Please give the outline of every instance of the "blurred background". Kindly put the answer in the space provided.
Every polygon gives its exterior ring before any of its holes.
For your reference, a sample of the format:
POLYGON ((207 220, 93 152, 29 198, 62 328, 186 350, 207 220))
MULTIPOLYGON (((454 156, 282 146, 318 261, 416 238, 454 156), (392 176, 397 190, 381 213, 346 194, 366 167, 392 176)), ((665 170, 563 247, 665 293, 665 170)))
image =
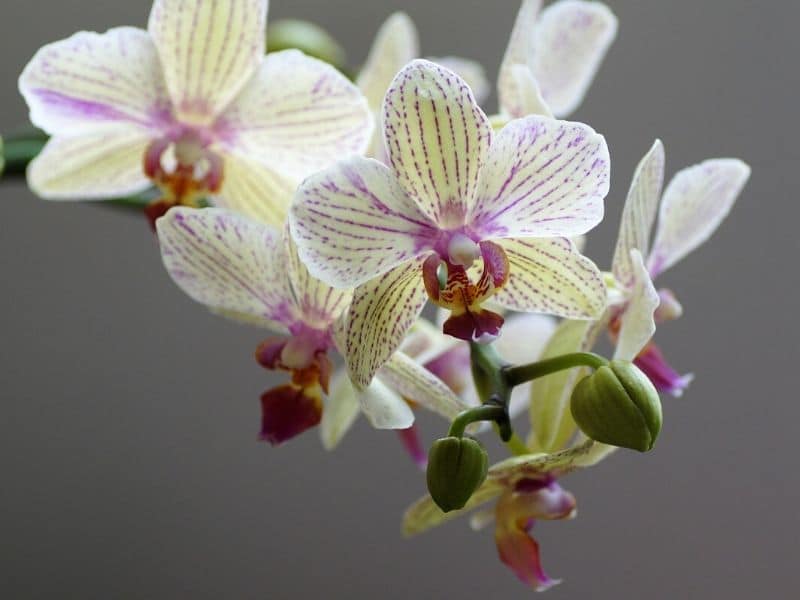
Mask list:
MULTIPOLYGON (((0 597, 7 598, 522 598, 531 593, 497 560, 491 531, 472 533, 463 518, 410 541, 400 538, 400 514, 424 490, 424 479, 403 453, 393 434, 371 430, 363 420, 334 453, 325 453, 314 430, 277 449, 257 441, 260 393, 273 382, 251 357, 263 333, 213 317, 177 290, 163 270, 151 232, 142 216, 102 207, 41 202, 19 181, 0 183, 0 399, 0 597)), ((611 0, 620 32, 582 107, 573 115, 606 135, 611 149, 613 178, 606 219, 590 238, 587 254, 608 269, 624 196, 635 164, 658 135, 666 144, 668 177, 678 169, 708 157, 737 156, 752 164, 753 176, 731 215, 711 241, 659 281, 677 292, 686 315, 658 331, 658 340, 681 372, 695 371, 696 379, 683 399, 664 398, 665 428, 657 448, 647 456, 624 451, 592 470, 577 473, 562 481, 578 498, 579 516, 574 521, 542 523, 535 529, 547 571, 565 580, 547 598, 791 598, 797 589, 800 484, 795 446, 800 407, 796 392, 798 349, 798 202, 794 176, 798 168, 799 6, 789 2, 611 0)), ((328 28, 346 47, 352 65, 363 61, 376 28, 394 10, 406 10, 417 24, 424 55, 458 55, 480 60, 493 81, 518 7, 517 0, 273 0, 269 16, 307 18, 328 28)), ((118 24, 145 26, 150 4, 144 0, 2 0, 0 18, 0 133, 27 120, 15 79, 37 48, 81 29, 102 31, 118 24)), ((425 417, 422 428, 428 438, 445 432, 446 423, 425 417)))

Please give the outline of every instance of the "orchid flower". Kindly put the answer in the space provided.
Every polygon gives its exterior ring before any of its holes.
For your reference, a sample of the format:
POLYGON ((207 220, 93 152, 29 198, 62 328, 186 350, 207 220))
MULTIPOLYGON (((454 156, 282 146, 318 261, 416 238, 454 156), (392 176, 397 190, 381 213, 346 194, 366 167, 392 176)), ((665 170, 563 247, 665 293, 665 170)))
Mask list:
POLYGON ((342 157, 364 152, 372 134, 372 116, 360 91, 331 66, 293 50, 264 55, 267 0, 155 0, 146 30, 119 26, 102 34, 83 32, 41 48, 23 71, 18 85, 29 106, 31 122, 53 136, 43 151, 30 165, 28 173, 29 186, 41 197, 56 200, 71 199, 98 200, 138 193, 155 183, 162 197, 147 209, 152 221, 173 205, 197 206, 202 198, 210 197, 216 203, 278 226, 282 225, 294 187, 304 177, 342 157))
POLYGON ((288 220, 300 256, 312 275, 335 287, 356 288, 347 321, 344 351, 351 379, 359 388, 368 385, 377 369, 394 353, 425 304, 426 296, 452 314, 443 327, 444 332, 464 340, 491 341, 499 335, 503 317, 481 306, 490 298, 503 307, 523 312, 540 312, 575 318, 597 318, 605 308, 606 290, 596 266, 580 254, 566 237, 585 233, 601 220, 609 181, 609 157, 604 138, 585 125, 532 116, 512 122, 496 135, 465 82, 454 73, 429 61, 415 60, 398 74, 385 98, 383 123, 389 166, 372 159, 353 157, 308 178, 298 189, 288 220))
POLYGON ((498 79, 498 94, 500 109, 500 121, 535 114, 563 117, 573 112, 581 102, 617 32, 617 19, 606 5, 601 3, 573 0, 560 0, 541 10, 542 0, 523 0, 501 66, 498 79))
MULTIPOLYGON (((415 25, 408 15, 402 12, 398 12, 391 15, 378 30, 364 66, 359 73, 356 83, 364 94, 373 113, 377 117, 381 110, 384 97, 395 75, 407 64, 420 56, 418 34, 415 25)), ((443 57, 429 59, 456 72, 468 83, 479 103, 488 95, 489 85, 481 65, 474 61, 456 57, 443 57)), ((368 155, 381 160, 385 158, 382 136, 376 127, 368 155)))
POLYGON ((560 582, 546 575, 541 563, 539 545, 529 533, 537 520, 553 520, 574 518, 576 511, 575 498, 558 484, 557 479, 577 468, 589 467, 597 461, 597 447, 604 446, 588 440, 582 444, 561 452, 552 454, 533 453, 509 458, 490 467, 485 481, 474 493, 464 509, 443 513, 429 495, 421 498, 406 511, 403 521, 403 533, 407 536, 416 535, 477 508, 496 499, 495 507, 490 513, 478 512, 472 517, 471 524, 476 530, 495 520, 495 541, 500 559, 513 570, 519 579, 537 591, 543 591, 560 582))
MULTIPOLYGON (((267 369, 285 371, 291 375, 291 382, 274 388, 262 394, 262 439, 278 444, 319 423, 323 414, 323 394, 328 392, 332 367, 329 352, 335 349, 337 330, 352 296, 352 291, 334 289, 311 277, 299 259, 290 238, 271 227, 223 209, 212 208, 200 211, 179 207, 171 210, 156 223, 164 264, 175 283, 193 299, 226 316, 262 326, 283 337, 266 339, 256 350, 256 360, 267 369)), ((381 371, 376 381, 359 395, 360 406, 374 426, 381 428, 409 427, 413 421, 413 414, 404 398, 408 398, 451 419, 465 407, 446 385, 406 356, 397 354, 381 371)), ((348 408, 329 405, 332 418, 348 408)))

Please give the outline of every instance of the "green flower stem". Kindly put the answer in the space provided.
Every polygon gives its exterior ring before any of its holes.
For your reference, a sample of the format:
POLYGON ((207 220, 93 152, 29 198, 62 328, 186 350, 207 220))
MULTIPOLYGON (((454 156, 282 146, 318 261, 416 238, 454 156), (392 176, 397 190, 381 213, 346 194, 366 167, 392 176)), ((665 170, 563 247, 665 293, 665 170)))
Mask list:
POLYGON ((608 364, 607 360, 598 354, 587 352, 575 352, 528 364, 504 368, 502 372, 507 386, 511 388, 526 382, 563 370, 580 366, 584 366, 595 369, 608 364))
POLYGON ((503 369, 508 366, 492 345, 470 342, 470 351, 472 374, 480 399, 485 403, 494 397, 500 400, 503 406, 507 407, 511 391, 503 374, 503 369))
POLYGON ((506 409, 502 406, 493 404, 486 404, 481 406, 463 411, 453 420, 448 433, 448 437, 463 437, 466 427, 473 422, 482 421, 496 421, 501 420, 507 417, 506 409))
POLYGON ((24 174, 27 166, 30 161, 40 153, 46 142, 46 138, 22 137, 11 136, 3 139, 2 151, 5 164, 3 171, 3 175, 19 175, 24 174))

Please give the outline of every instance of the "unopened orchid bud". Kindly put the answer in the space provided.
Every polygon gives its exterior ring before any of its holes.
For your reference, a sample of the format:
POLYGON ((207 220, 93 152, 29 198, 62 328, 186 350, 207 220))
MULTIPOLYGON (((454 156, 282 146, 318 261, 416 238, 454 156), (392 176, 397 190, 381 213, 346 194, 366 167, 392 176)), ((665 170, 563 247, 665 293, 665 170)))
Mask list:
POLYGON ((436 440, 429 453, 427 471, 427 485, 432 498, 442 511, 447 512, 463 508, 476 489, 484 482, 488 468, 488 456, 481 444, 472 438, 451 436, 436 440))
POLYGON ((289 49, 298 49, 308 55, 328 63, 337 68, 343 68, 346 64, 346 57, 344 49, 329 33, 319 26, 307 21, 295 19, 282 19, 269 24, 267 30, 267 51, 271 52, 289 49))
POLYGON ((656 389, 644 373, 632 363, 627 361, 613 360, 608 365, 599 367, 596 371, 583 379, 576 385, 571 398, 571 410, 574 420, 586 435, 597 441, 644 452, 652 448, 660 431, 662 423, 661 403, 656 389))

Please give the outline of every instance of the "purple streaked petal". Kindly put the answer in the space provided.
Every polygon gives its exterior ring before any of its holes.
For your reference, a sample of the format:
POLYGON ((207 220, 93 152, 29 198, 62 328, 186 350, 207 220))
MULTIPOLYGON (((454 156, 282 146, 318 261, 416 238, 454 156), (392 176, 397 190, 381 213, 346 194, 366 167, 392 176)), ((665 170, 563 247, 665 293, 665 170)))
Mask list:
POLYGON ((502 62, 498 76, 498 99, 501 113, 517 118, 527 115, 522 98, 517 68, 529 72, 536 86, 529 64, 534 52, 533 34, 537 19, 541 10, 542 0, 523 0, 517 15, 502 62))
POLYGON ((289 217, 290 228, 300 256, 312 275, 335 287, 356 287, 433 248, 438 232, 435 226, 406 194, 389 169, 377 160, 358 157, 353 157, 306 179, 296 193, 289 217))
POLYGON ((554 120, 539 116, 531 116, 510 122, 496 137, 489 151, 489 157, 480 175, 475 203, 467 216, 467 225, 481 237, 565 237, 583 234, 599 223, 603 215, 603 199, 609 190, 610 162, 605 139, 585 124, 554 120))
POLYGON ((223 144, 240 154, 245 154, 268 165, 285 176, 290 176, 298 181, 311 174, 349 156, 363 153, 370 142, 374 119, 365 99, 357 87, 330 65, 294 50, 268 54, 253 77, 215 124, 215 129, 223 144))
POLYGON ((634 362, 648 377, 659 392, 666 393, 676 397, 680 397, 693 379, 693 374, 680 375, 667 361, 659 347, 652 341, 639 353, 634 362))
POLYGON ((124 124, 136 129, 157 130, 167 128, 170 122, 170 101, 163 79, 156 49, 146 31, 130 27, 117 27, 103 33, 79 32, 66 39, 46 45, 38 51, 20 76, 19 87, 30 109, 30 120, 37 126, 54 135, 77 135, 124 124))
POLYGON ((262 60, 264 55, 267 0, 155 0, 149 17, 148 30, 157 48, 167 86, 177 114, 183 121, 199 124, 209 124, 243 87, 262 60))
POLYGON ((415 60, 398 73, 385 97, 383 109, 383 125, 389 162, 407 193, 415 199, 424 213, 443 228, 453 228, 461 226, 475 190, 480 169, 485 159, 492 136, 492 130, 487 117, 477 104, 469 87, 459 76, 445 68, 425 60, 415 60))
POLYGON ((632 268, 628 299, 620 319, 621 324, 616 344, 614 358, 619 360, 632 361, 651 339, 656 330, 654 314, 660 302, 660 297, 658 292, 655 288, 646 268, 641 254, 638 249, 632 248, 630 252, 630 264, 632 268))
POLYGON ((168 272, 177 285, 193 299, 213 309, 248 315, 261 320, 265 326, 282 333, 299 318, 285 268, 287 257, 280 233, 269 227, 225 210, 212 208, 200 210, 178 207, 172 209, 156 222, 162 257, 168 272))

